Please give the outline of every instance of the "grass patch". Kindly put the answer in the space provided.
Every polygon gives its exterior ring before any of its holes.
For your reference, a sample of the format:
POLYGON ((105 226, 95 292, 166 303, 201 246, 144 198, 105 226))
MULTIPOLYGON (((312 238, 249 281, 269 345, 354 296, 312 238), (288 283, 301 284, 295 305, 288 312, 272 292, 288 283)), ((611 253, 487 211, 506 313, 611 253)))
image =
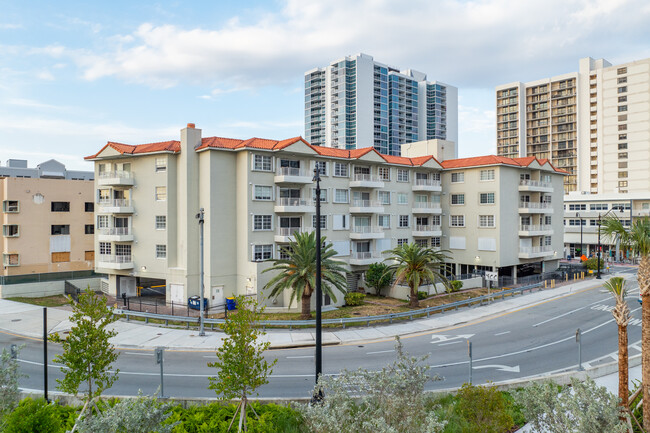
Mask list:
POLYGON ((57 307, 69 304, 68 299, 63 295, 54 295, 56 296, 42 297, 38 298, 24 297, 18 297, 8 298, 8 300, 18 302, 41 306, 46 307, 57 307))

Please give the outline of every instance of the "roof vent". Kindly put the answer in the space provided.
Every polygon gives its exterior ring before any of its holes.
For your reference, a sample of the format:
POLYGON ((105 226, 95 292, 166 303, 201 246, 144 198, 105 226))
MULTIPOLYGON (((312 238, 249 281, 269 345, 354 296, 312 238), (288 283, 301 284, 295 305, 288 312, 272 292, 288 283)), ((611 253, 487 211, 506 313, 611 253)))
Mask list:
POLYGON ((187 128, 193 129, 195 128, 195 124, 193 123, 188 123, 187 126, 187 128))

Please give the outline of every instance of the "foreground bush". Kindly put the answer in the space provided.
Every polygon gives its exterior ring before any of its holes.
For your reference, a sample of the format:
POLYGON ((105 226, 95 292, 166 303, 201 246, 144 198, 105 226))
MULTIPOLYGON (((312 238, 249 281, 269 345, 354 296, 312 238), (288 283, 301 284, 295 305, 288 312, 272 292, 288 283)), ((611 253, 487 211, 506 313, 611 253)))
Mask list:
POLYGON ((512 416, 507 411, 507 402, 503 394, 495 388, 490 386, 473 386, 469 384, 464 384, 457 394, 454 411, 464 420, 466 424, 463 431, 467 433, 500 433, 508 431, 514 424, 512 416))
POLYGON ((356 292, 349 292, 351 293, 346 293, 344 297, 345 303, 348 306, 357 306, 362 305, 365 298, 365 294, 356 292))
POLYGON ((443 431, 444 423, 440 421, 434 411, 427 409, 427 400, 423 391, 425 384, 431 380, 440 380, 437 376, 433 378, 428 374, 430 367, 422 363, 427 357, 418 358, 410 357, 403 352, 399 338, 396 345, 397 360, 376 373, 361 369, 354 371, 342 371, 338 377, 320 377, 314 393, 322 393, 326 396, 320 404, 300 406, 305 425, 311 432, 328 433, 416 433, 421 432, 434 433, 443 431))
POLYGON ((3 433, 60 433, 73 426, 76 415, 76 409, 71 407, 61 406, 55 403, 48 403, 42 398, 34 400, 30 398, 23 399, 15 410, 5 417, 5 422, 3 433))
MULTIPOLYGON (((597 257, 593 257, 581 263, 586 269, 591 270, 597 270, 598 266, 598 261, 597 257)), ((601 272, 604 268, 604 261, 601 257, 600 262, 600 264, 601 272)))

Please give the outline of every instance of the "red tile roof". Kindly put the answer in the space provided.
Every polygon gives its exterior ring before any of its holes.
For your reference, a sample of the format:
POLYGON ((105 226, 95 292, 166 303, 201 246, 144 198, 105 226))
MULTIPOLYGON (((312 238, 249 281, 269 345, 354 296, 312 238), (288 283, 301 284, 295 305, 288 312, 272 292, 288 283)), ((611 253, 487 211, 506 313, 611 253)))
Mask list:
POLYGON ((202 139, 202 144, 194 150, 202 150, 207 148, 228 149, 253 148, 272 150, 276 150, 281 149, 297 142, 301 141, 307 144, 300 136, 279 141, 267 139, 255 138, 251 138, 247 140, 242 140, 229 138, 215 137, 207 137, 202 139))
POLYGON ((557 169, 546 159, 539 159, 533 156, 517 158, 511 158, 494 155, 483 156, 457 159, 443 161, 441 165, 446 169, 473 167, 479 166, 500 164, 523 167, 529 166, 532 162, 537 161, 541 166, 547 164, 555 171, 561 173, 567 173, 565 170, 557 169))
POLYGON ((109 141, 100 151, 93 155, 85 157, 84 159, 93 159, 95 158, 108 147, 110 147, 122 154, 137 154, 159 152, 164 152, 164 151, 176 153, 180 152, 180 142, 173 140, 169 141, 152 143, 137 145, 131 145, 109 141))

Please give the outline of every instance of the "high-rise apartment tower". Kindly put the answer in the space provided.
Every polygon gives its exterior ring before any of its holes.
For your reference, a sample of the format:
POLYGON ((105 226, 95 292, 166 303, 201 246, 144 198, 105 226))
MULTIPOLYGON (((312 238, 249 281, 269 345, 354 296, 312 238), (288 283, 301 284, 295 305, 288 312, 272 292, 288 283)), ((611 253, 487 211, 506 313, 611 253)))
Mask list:
POLYGON ((579 61, 579 71, 525 83, 517 82, 496 86, 497 123, 497 155, 510 157, 533 156, 542 159, 548 159, 557 167, 567 170, 570 174, 565 177, 565 192, 578 191, 593 193, 608 193, 647 192, 650 187, 650 58, 614 66, 604 59, 583 58, 579 61))
POLYGON ((412 70, 400 70, 375 61, 369 55, 360 54, 336 60, 326 67, 313 69, 305 73, 305 136, 307 141, 314 145, 345 149, 373 147, 380 153, 399 156, 401 144, 432 139, 439 139, 457 142, 458 105, 457 88, 440 82, 426 80, 426 74, 412 70))

